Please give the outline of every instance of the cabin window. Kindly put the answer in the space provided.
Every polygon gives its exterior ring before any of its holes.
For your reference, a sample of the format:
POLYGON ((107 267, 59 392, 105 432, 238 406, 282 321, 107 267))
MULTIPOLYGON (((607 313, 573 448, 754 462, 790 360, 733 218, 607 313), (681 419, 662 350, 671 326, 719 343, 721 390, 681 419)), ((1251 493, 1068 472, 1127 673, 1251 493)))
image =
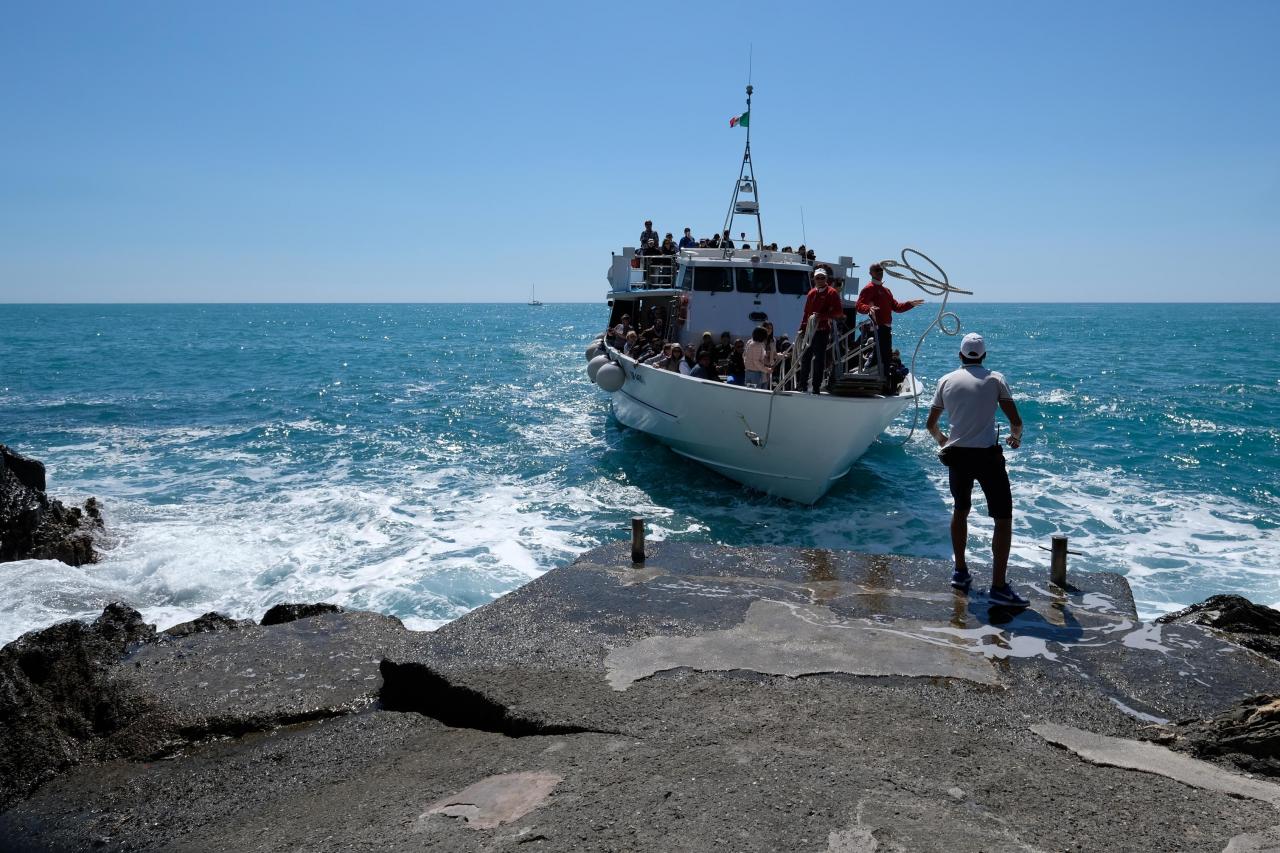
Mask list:
POLYGON ((783 294, 798 295, 806 295, 811 287, 809 274, 801 270, 786 270, 778 269, 776 273, 778 292, 783 294))
POLYGON ((737 291, 743 293, 762 294, 775 292, 775 285, 774 270, 770 269, 750 268, 737 268, 736 273, 736 279, 737 291))
POLYGON ((705 292, 732 292, 734 288, 732 280, 728 274, 732 271, 723 267, 698 267, 696 273, 693 284, 693 290, 705 292))
POLYGON ((694 278, 694 267, 690 266, 681 267, 679 282, 677 286, 681 289, 688 290, 692 289, 694 278))

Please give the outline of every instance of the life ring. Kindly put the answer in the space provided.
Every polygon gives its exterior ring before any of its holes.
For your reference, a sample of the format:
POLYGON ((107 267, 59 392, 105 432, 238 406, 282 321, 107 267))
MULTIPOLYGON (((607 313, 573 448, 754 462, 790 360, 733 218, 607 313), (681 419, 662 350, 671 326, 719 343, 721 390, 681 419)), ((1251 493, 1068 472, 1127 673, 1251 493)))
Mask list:
POLYGON ((641 262, 639 256, 633 256, 630 261, 630 265, 632 269, 639 269, 641 266, 641 262))

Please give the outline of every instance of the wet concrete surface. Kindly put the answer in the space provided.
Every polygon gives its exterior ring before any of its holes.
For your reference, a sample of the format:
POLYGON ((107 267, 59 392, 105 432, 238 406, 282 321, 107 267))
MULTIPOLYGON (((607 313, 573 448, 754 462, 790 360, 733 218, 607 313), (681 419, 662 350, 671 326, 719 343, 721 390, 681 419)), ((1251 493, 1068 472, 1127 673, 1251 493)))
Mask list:
POLYGON ((170 703, 189 704, 193 717, 230 719, 319 706, 344 711, 337 716, 187 747, 173 759, 76 767, 0 817, 0 839, 12 850, 707 850, 1170 850, 1259 849, 1280 822, 1274 805, 1156 774, 1094 763, 1037 735, 1032 726, 1056 726, 1131 743, 1151 720, 1207 716, 1243 696, 1276 689, 1280 666, 1191 626, 1141 626, 1122 577, 1078 574, 1065 594, 1015 568, 1010 576, 1033 601, 1024 613, 991 607, 982 594, 957 595, 948 588, 949 566, 935 561, 816 551, 652 542, 645 565, 632 567, 626 542, 602 547, 432 634, 414 634, 380 617, 344 613, 298 621, 282 654, 266 629, 213 635, 183 652, 145 653, 121 664, 122 677, 149 679, 170 703), (424 688, 397 712, 370 701, 370 660, 388 657, 402 692, 419 676, 424 688), (334 671, 332 690, 297 685, 334 671))

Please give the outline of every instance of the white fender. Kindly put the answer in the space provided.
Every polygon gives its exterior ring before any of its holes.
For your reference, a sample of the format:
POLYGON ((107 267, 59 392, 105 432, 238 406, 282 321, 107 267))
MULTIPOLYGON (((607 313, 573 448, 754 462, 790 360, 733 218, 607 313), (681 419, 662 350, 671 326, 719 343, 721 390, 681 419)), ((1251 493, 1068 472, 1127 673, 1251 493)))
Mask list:
POLYGON ((593 381, 596 381, 599 369, 610 362, 607 355, 602 354, 594 357, 589 361, 586 368, 588 377, 593 381))
POLYGON ((625 384, 626 376, 624 371, 618 364, 608 363, 599 368, 596 374, 595 381, 601 389, 611 393, 618 391, 625 384))

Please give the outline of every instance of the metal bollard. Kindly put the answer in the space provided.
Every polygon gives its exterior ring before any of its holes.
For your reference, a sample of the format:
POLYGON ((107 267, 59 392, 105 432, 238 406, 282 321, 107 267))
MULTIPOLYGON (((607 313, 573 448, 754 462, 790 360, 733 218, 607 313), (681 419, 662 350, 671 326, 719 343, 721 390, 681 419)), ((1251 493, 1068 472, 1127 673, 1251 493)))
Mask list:
POLYGON ((632 522, 632 559, 633 563, 643 563, 645 560, 645 536, 644 519, 641 517, 633 517, 632 522))
POLYGON ((1054 535, 1051 539, 1051 568, 1050 579, 1051 583, 1063 589, 1067 588, 1067 571, 1068 537, 1061 535, 1054 535))

